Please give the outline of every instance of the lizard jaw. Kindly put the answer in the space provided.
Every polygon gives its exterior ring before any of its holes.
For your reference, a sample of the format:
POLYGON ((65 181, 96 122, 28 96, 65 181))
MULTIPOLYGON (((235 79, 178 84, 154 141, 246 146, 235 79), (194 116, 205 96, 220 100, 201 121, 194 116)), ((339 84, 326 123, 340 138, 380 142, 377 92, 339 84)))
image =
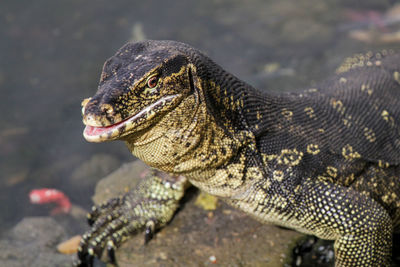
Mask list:
POLYGON ((142 123, 151 119, 158 113, 155 109, 159 110, 163 110, 163 108, 166 104, 171 102, 180 95, 177 94, 173 95, 168 95, 149 105, 134 115, 126 119, 114 124, 106 126, 89 125, 95 121, 89 114, 84 121, 86 126, 83 132, 83 135, 86 140, 90 142, 101 142, 110 140, 114 140, 131 133, 134 128, 142 123))

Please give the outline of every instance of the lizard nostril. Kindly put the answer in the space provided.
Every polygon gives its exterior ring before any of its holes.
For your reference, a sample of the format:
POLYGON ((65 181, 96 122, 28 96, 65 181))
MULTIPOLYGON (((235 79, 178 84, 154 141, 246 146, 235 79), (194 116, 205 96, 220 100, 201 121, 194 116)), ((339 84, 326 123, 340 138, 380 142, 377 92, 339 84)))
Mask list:
POLYGON ((104 104, 103 106, 102 104, 101 111, 107 114, 108 115, 112 115, 114 111, 112 106, 108 104, 104 104))
POLYGON ((105 115, 106 121, 107 119, 109 123, 113 124, 115 119, 114 116, 114 109, 111 105, 107 104, 103 104, 100 109, 105 115))

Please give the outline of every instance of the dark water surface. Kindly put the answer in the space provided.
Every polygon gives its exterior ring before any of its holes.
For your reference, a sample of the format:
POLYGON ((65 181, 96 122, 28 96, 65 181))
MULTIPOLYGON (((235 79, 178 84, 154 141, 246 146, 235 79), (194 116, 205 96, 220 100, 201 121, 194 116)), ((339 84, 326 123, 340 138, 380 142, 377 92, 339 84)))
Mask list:
POLYGON ((6 231, 26 216, 47 215, 51 208, 29 204, 28 194, 31 189, 44 187, 57 188, 70 197, 73 203, 88 209, 91 203, 90 198, 97 180, 122 164, 133 159, 122 143, 90 144, 83 140, 80 103, 83 98, 94 95, 103 62, 127 41, 145 39, 170 39, 186 42, 204 51, 225 68, 260 89, 279 90, 291 90, 307 87, 332 74, 344 58, 360 52, 377 51, 386 48, 399 49, 400 11, 395 1, 385 0, 334 1, 306 0, 260 0, 240 1, 236 0, 144 1, 121 0, 111 1, 43 0, 27 1, 2 0, 0 6, 0 121, 0 233, 6 231))

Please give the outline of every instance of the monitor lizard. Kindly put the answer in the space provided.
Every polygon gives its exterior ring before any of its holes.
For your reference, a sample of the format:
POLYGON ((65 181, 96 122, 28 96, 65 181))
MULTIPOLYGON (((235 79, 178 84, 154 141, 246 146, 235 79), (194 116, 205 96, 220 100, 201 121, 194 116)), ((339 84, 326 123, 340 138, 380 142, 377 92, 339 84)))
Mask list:
POLYGON ((111 140, 124 140, 131 153, 157 170, 173 175, 171 180, 155 174, 145 180, 136 188, 122 196, 94 208, 88 216, 92 228, 82 236, 76 266, 92 266, 94 256, 100 256, 105 248, 111 262, 115 262, 114 250, 133 233, 143 230, 148 241, 155 229, 165 226, 171 219, 187 187, 193 185, 210 194, 217 196, 260 221, 284 226, 325 239, 334 240, 335 266, 387 266, 390 261, 393 232, 399 229, 400 221, 400 56, 387 51, 375 54, 358 55, 346 61, 331 78, 313 88, 297 92, 284 93, 260 92, 223 69, 204 54, 189 45, 173 41, 149 40, 125 45, 112 57, 105 62, 96 95, 82 102, 83 121, 86 126, 84 136, 89 142, 101 142, 111 140))

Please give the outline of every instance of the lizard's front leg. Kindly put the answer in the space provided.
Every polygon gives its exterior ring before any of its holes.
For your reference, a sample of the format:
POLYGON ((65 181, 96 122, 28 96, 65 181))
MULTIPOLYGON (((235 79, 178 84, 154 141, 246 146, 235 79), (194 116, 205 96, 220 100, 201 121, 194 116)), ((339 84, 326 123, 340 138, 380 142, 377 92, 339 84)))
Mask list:
POLYGON ((308 179, 292 194, 282 195, 276 194, 276 190, 271 190, 271 186, 265 186, 266 180, 259 181, 250 191, 246 199, 227 201, 264 222, 274 222, 325 239, 335 240, 334 246, 335 254, 335 266, 347 267, 364 266, 389 266, 392 243, 392 222, 386 210, 374 200, 350 188, 319 181, 308 179), (274 191, 276 195, 270 194, 274 191))
POLYGON ((82 267, 93 265, 93 259, 96 255, 99 259, 106 248, 108 256, 110 262, 115 262, 114 250, 131 235, 141 230, 145 230, 145 242, 149 240, 156 229, 164 226, 171 220, 179 204, 180 199, 183 197, 185 189, 190 183, 182 176, 177 177, 175 181, 168 181, 156 175, 151 175, 139 183, 137 187, 120 197, 111 199, 100 206, 94 206, 91 213, 88 216, 88 221, 92 228, 83 235, 78 251, 78 259, 73 265, 82 267))

